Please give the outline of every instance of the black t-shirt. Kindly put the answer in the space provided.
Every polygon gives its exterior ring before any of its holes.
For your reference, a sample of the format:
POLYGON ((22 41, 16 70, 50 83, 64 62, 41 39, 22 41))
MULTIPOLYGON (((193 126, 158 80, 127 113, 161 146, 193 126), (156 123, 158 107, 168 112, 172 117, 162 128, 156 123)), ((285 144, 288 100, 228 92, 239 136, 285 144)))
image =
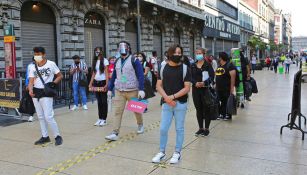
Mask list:
POLYGON ((243 56, 241 56, 240 59, 241 63, 242 71, 243 80, 246 80, 247 76, 247 67, 249 63, 249 61, 243 56))
MULTIPOLYGON (((191 73, 189 68, 187 69, 187 73, 183 81, 183 66, 182 64, 178 66, 171 66, 168 64, 166 64, 163 70, 163 76, 162 85, 164 90, 167 95, 171 95, 175 94, 184 88, 184 82, 191 82, 191 73)), ((177 100, 180 102, 184 103, 187 102, 188 95, 186 95, 176 99, 177 100)), ((160 73, 158 75, 158 79, 161 80, 160 73)))
POLYGON ((196 63, 193 63, 191 66, 192 83, 194 87, 196 84, 196 82, 202 82, 203 78, 203 71, 207 71, 209 75, 209 81, 206 81, 205 84, 207 86, 212 82, 214 81, 214 71, 211 64, 205 61, 201 68, 198 68, 196 63))
POLYGON ((230 73, 229 72, 233 70, 236 70, 236 67, 231 63, 227 63, 222 66, 221 65, 217 68, 216 73, 216 89, 219 91, 230 91, 230 87, 231 81, 230 73))

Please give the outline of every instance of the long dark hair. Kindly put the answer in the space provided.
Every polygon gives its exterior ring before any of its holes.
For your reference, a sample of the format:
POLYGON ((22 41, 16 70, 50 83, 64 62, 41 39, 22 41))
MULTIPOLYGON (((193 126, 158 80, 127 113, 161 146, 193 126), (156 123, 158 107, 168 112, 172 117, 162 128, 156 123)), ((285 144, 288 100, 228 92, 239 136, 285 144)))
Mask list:
POLYGON ((101 74, 104 73, 105 67, 104 62, 104 58, 102 52, 102 47, 96 47, 94 50, 93 63, 92 68, 94 73, 98 72, 96 70, 96 64, 98 60, 99 59, 100 59, 99 70, 101 74), (96 52, 100 51, 98 52, 100 52, 98 56, 96 56, 96 52))

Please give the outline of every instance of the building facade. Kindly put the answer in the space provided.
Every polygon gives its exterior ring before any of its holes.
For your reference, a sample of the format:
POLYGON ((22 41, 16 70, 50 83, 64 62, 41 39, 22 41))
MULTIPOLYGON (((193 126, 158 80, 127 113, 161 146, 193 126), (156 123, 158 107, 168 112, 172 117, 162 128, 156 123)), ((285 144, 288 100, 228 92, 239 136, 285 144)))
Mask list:
POLYGON ((275 26, 274 30, 275 40, 274 38, 275 43, 283 46, 284 47, 280 50, 283 52, 289 52, 291 49, 292 51, 292 22, 291 18, 292 18, 291 14, 286 14, 281 12, 283 11, 279 9, 276 9, 275 12, 275 26))
POLYGON ((232 48, 238 48, 240 40, 240 27, 238 21, 238 0, 205 0, 204 8, 205 14, 205 21, 202 35, 203 39, 202 42, 204 47, 208 49, 208 53, 213 55, 218 56, 218 53, 224 51, 230 54, 232 48))
MULTIPOLYGON (((137 17, 137 8, 136 0, 119 0, 115 1, 107 0, 42 0, 38 1, 26 0, 10 0, 12 1, 0 0, 1 3, 6 1, 5 6, 2 11, 5 15, 5 20, 1 20, 0 27, 2 29, 5 24, 13 24, 16 37, 16 46, 17 70, 25 70, 26 65, 32 60, 32 49, 36 46, 44 46, 46 49, 47 58, 56 62, 60 68, 64 68, 72 62, 71 57, 75 55, 80 55, 90 66, 92 61, 94 47, 102 47, 106 57, 116 54, 117 48, 117 43, 123 40, 130 42, 133 52, 136 52, 138 38, 136 21, 137 17)), ((200 1, 178 0, 141 0, 141 6, 140 10, 141 18, 141 50, 149 55, 156 49, 160 58, 165 50, 173 44, 179 44, 183 46, 185 55, 193 55, 195 48, 201 46, 201 41, 203 37, 204 16, 203 11, 204 4, 200 1)), ((0 68, 4 68, 4 62, 5 58, 3 42, 1 42, 0 49, 0 68)), ((1 30, 0 37, 3 38, 3 30, 1 30)))
POLYGON ((292 46, 293 52, 297 52, 306 51, 307 49, 307 37, 293 37, 292 42, 292 46))

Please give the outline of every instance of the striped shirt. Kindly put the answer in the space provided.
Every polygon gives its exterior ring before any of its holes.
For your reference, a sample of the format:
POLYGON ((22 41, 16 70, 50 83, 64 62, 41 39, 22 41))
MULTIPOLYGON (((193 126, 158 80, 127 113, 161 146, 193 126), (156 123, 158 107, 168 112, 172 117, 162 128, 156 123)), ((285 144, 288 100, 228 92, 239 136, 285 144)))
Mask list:
MULTIPOLYGON (((75 69, 75 67, 76 69, 79 64, 80 68, 80 69, 84 71, 87 70, 87 66, 85 62, 81 61, 80 62, 77 66, 74 62, 71 66, 71 70, 75 69)), ((81 72, 77 71, 73 74, 73 82, 78 82, 79 80, 80 73, 81 72)))

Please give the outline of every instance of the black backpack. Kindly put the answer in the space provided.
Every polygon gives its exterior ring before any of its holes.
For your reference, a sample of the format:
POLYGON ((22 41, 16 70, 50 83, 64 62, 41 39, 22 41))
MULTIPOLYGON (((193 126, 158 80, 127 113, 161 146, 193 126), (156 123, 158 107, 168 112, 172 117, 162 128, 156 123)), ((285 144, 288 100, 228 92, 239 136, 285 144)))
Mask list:
POLYGON ((231 64, 235 67, 236 75, 235 82, 235 87, 239 87, 241 81, 240 80, 239 72, 236 66, 234 66, 232 62, 230 60, 227 64, 227 68, 229 72, 229 68, 231 64))

